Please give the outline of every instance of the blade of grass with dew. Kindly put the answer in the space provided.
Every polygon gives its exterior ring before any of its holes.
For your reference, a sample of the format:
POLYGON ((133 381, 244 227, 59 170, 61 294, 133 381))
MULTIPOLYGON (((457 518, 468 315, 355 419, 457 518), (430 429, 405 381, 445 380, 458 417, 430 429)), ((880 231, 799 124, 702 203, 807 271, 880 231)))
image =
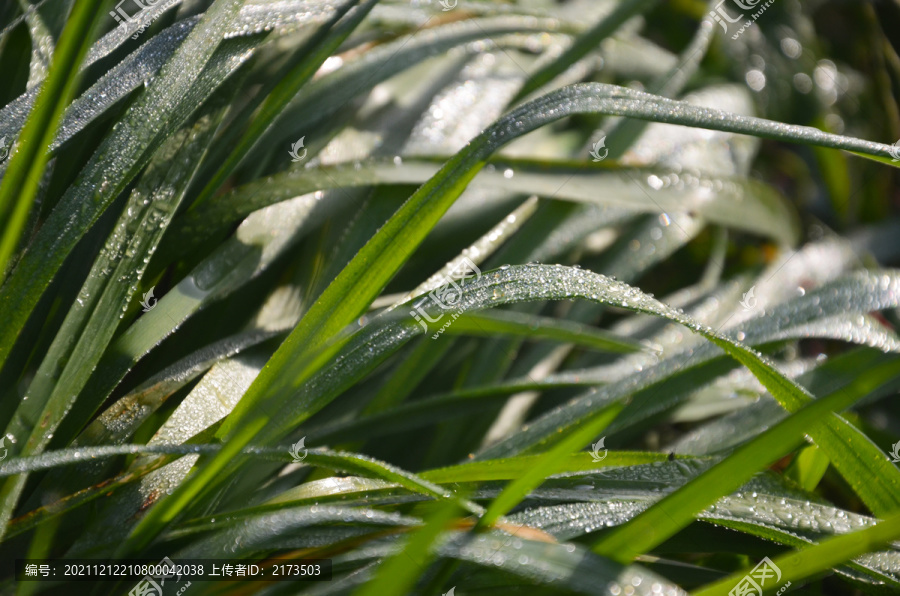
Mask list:
MULTIPOLYGON (((539 454, 467 463, 421 472, 420 477, 439 484, 471 482, 483 482, 501 480, 514 480, 523 476, 538 465, 546 454, 539 454)), ((547 474, 569 473, 594 470, 608 467, 629 466, 666 461, 669 455, 653 452, 619 451, 611 451, 600 462, 595 462, 584 452, 565 454, 551 464, 554 471, 547 474)))
POLYGON ((555 318, 535 316, 524 313, 509 311, 483 312, 463 315, 454 320, 453 324, 445 332, 452 335, 499 336, 511 336, 527 338, 534 340, 549 340, 570 343, 576 346, 608 352, 629 353, 643 349, 643 345, 638 341, 616 336, 593 327, 555 318))
MULTIPOLYGON (((156 127, 163 125, 157 119, 149 118, 142 112, 155 109, 155 101, 179 102, 218 46, 209 42, 209 36, 220 39, 223 27, 235 17, 241 5, 242 0, 217 0, 206 14, 203 20, 182 45, 146 95, 142 96, 129 112, 138 122, 129 121, 133 126, 122 125, 106 139, 106 143, 114 145, 123 136, 131 137, 137 128, 145 133, 140 140, 132 138, 125 145, 131 150, 123 156, 121 146, 115 151, 118 157, 107 156, 107 150, 100 148, 89 165, 78 179, 87 188, 81 188, 78 181, 68 191, 42 227, 31 246, 4 287, 1 300, 13 299, 17 310, 9 317, 22 324, 4 326, 5 333, 0 341, 0 363, 5 358, 10 344, 18 334, 33 304, 64 259, 66 252, 86 230, 89 225, 137 172, 137 164, 150 158, 145 149, 163 140, 156 127), (101 201, 92 201, 92 214, 85 215, 81 206, 75 209, 86 220, 75 226, 66 214, 67 196, 75 202, 82 191, 97 197, 106 196, 106 205, 101 201), (131 175, 117 178, 114 184, 101 184, 98 188, 86 181, 92 178, 91 172, 104 178, 114 174, 103 165, 104 158, 111 158, 119 164, 126 163, 123 167, 131 175), (71 234, 59 234, 64 230, 72 230, 71 234), (43 238, 49 245, 42 243, 38 238, 43 238)), ((25 481, 24 477, 7 480, 0 489, 0 537, 10 517, 25 481)), ((41 426, 35 425, 33 433, 42 433, 41 426)), ((56 55, 65 55, 61 49, 56 55)))
POLYGON ((578 35, 570 46, 558 57, 531 75, 510 103, 514 105, 550 82, 597 47, 601 41, 611 35, 629 19, 637 15, 649 12, 659 0, 626 0, 619 3, 593 27, 578 35))
MULTIPOLYGON (((627 523, 612 530, 594 543, 593 550, 622 562, 630 561, 636 556, 647 552, 688 525, 698 511, 714 503, 717 498, 738 488, 756 473, 800 444, 807 433, 814 435, 813 429, 834 413, 848 407, 882 384, 895 378, 900 372, 900 357, 868 371, 865 379, 860 378, 850 385, 810 403, 739 448, 704 474, 656 503, 649 509, 627 523)), ((750 370, 767 380, 766 385, 788 387, 787 381, 774 378, 773 374, 760 368, 757 364, 748 360, 744 363, 750 370)))
MULTIPOLYGON (((483 451, 479 456, 486 458, 507 456, 538 444, 574 423, 600 404, 642 391, 646 395, 634 397, 634 403, 623 415, 632 415, 633 410, 653 409, 660 398, 658 388, 663 380, 669 383, 665 394, 673 392, 673 374, 682 375, 683 391, 690 391, 691 378, 682 374, 693 367, 708 362, 713 363, 719 353, 710 345, 699 345, 692 353, 678 354, 663 360, 657 366, 649 367, 569 403, 566 408, 554 410, 530 423, 528 428, 514 436, 483 451)), ((749 346, 767 342, 782 329, 796 323, 801 330, 806 322, 815 321, 825 312, 845 310, 849 312, 867 312, 890 308, 896 300, 898 279, 895 272, 875 272, 860 271, 811 292, 773 310, 769 316, 751 321, 740 330, 749 346)), ((841 416, 827 418, 825 425, 811 435, 859 496, 876 515, 887 515, 900 506, 900 472, 872 441, 841 416), (845 448, 850 443, 854 449, 845 448)), ((775 391, 767 380, 755 375, 786 410, 795 411, 812 399, 805 390, 785 391, 776 385, 775 391)), ((679 320, 681 315, 676 313, 673 320, 679 320)), ((721 348, 723 343, 714 340, 721 348)))
MULTIPOLYGON (((490 161, 496 170, 479 172, 470 185, 475 188, 502 189, 561 200, 615 207, 648 213, 694 211, 710 222, 770 237, 785 243, 793 243, 800 233, 796 213, 772 187, 755 180, 700 175, 696 177, 682 173, 683 188, 663 183, 670 172, 652 168, 627 168, 570 161, 531 160, 503 158, 490 161), (704 188, 714 186, 720 190, 711 196, 704 188), (515 173, 511 179, 503 175, 508 169, 515 173)), ((288 170, 261 181, 248 183, 176 219, 172 232, 177 238, 178 253, 185 254, 209 238, 221 233, 256 209, 318 190, 386 184, 422 184, 436 173, 440 166, 432 162, 406 159, 402 164, 378 161, 352 165, 342 165, 288 170)))
MULTIPOLYGON (((219 437, 227 440, 226 448, 177 489, 170 498, 159 503, 145 516, 132 538, 122 548, 134 548, 146 543, 162 528, 160 520, 171 520, 177 511, 208 486, 235 455, 269 424, 271 407, 261 402, 282 403, 332 356, 338 352, 347 338, 324 345, 358 317, 377 296, 486 162, 492 153, 511 140, 566 116, 584 113, 610 114, 745 134, 852 151, 868 156, 889 156, 891 148, 887 145, 826 133, 812 128, 788 125, 695 106, 620 87, 597 83, 574 85, 546 95, 513 111, 470 142, 466 148, 454 156, 402 206, 327 288, 260 373, 256 380, 220 428, 219 437), (290 364, 303 362, 299 368, 290 364)), ((798 388, 766 366, 757 369, 771 374, 761 380, 774 394, 785 395, 798 388)), ((709 337, 741 362, 761 363, 755 356, 716 336, 709 337)))
MULTIPOLYGON (((0 331, 0 367, 4 362, 38 300, 62 264, 69 252, 108 206, 150 159, 153 151, 195 111, 200 100, 206 98, 231 71, 215 82, 205 77, 216 77, 215 70, 204 71, 211 61, 225 30, 238 13, 242 0, 217 0, 164 66, 153 82, 128 110, 119 123, 109 134, 45 221, 4 286, 0 290, 0 301, 10 305, 5 324, 0 331), (167 118, 157 116, 162 112, 167 118)), ((238 39, 235 43, 246 43, 245 39, 238 39)), ((7 172, 6 183, 11 180, 7 172)))
POLYGON ((614 404, 601 410, 593 417, 585 422, 546 453, 538 456, 532 467, 510 483, 499 496, 495 498, 478 522, 478 527, 488 527, 518 504, 549 475, 561 471, 565 459, 597 437, 620 412, 624 404, 614 404))
POLYGON ((214 162, 221 164, 191 205, 192 210, 208 201, 228 177, 265 133, 288 104, 312 77, 325 61, 356 29, 379 0, 367 0, 360 6, 358 0, 350 0, 338 11, 330 22, 319 28, 312 38, 306 43, 303 59, 287 73, 280 80, 262 102, 258 112, 240 138, 234 142, 232 151, 224 159, 214 162), (346 16, 346 22, 341 22, 351 9, 353 14, 346 16))
POLYGON ((74 94, 78 83, 78 68, 88 50, 101 19, 103 0, 77 0, 74 4, 54 54, 50 74, 44 82, 31 112, 17 140, 17 149, 13 154, 0 185, 0 221, 4 222, 0 231, 0 284, 6 279, 8 266, 21 236, 33 202, 38 192, 38 186, 43 172, 49 160, 46 149, 52 141, 65 108, 74 94))
MULTIPOLYGON (((870 528, 836 537, 807 548, 776 557, 771 561, 782 573, 781 582, 798 581, 827 570, 855 556, 875 550, 900 537, 900 514, 895 514, 870 528)), ((730 593, 742 578, 745 572, 738 572, 714 584, 692 592, 692 596, 724 596, 730 593)), ((774 584, 765 588, 766 593, 773 593, 779 586, 774 584)))
POLYGON ((80 291, 77 305, 72 306, 27 389, 28 400, 21 401, 6 429, 7 434, 18 437, 28 436, 29 428, 35 431, 20 451, 25 454, 37 453, 45 447, 63 416, 71 407, 71 395, 78 395, 96 366, 119 324, 146 266, 145 258, 154 251, 185 194, 187 186, 197 167, 196 157, 203 155, 225 113, 233 94, 227 93, 207 105, 194 123, 168 138, 155 154, 147 170, 137 184, 80 291))
POLYGON ((368 582, 355 592, 353 596, 401 596, 410 592, 420 576, 434 558, 433 548, 449 523, 461 512, 455 503, 445 501, 437 506, 435 510, 425 518, 425 525, 411 534, 397 553, 387 558, 380 564, 372 581, 368 582))

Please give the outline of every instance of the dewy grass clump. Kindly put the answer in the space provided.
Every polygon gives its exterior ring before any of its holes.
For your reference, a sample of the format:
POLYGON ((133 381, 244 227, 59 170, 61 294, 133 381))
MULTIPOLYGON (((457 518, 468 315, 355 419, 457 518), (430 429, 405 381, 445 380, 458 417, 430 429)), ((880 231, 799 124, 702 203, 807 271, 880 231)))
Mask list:
POLYGON ((898 5, 888 3, 606 0, 216 0, 166 1, 41 0, 0 6, 0 464, 0 589, 5 594, 311 594, 383 594, 858 595, 900 593, 900 368, 897 179, 900 151, 898 5))

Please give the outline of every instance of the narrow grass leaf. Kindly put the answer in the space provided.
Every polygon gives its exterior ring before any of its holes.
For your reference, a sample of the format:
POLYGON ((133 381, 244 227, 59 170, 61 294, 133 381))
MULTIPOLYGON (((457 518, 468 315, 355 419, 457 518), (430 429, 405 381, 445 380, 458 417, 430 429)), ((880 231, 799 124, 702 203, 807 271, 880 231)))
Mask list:
MULTIPOLYGON (((756 473, 794 448, 803 441, 803 437, 834 412, 843 410, 865 396, 877 386, 894 378, 900 373, 900 360, 896 360, 869 371, 865 379, 860 379, 848 386, 812 402, 739 448, 704 474, 658 502, 645 512, 627 523, 616 528, 595 542, 593 549, 597 552, 624 562, 650 550, 689 524, 698 511, 712 504, 717 498, 738 488, 756 473)), ((746 364, 767 386, 781 384, 786 388, 788 383, 748 360, 746 364)))
POLYGON ((381 563, 373 580, 365 584, 353 594, 356 596, 401 596, 410 592, 420 576, 434 558, 433 550, 434 546, 447 526, 460 511, 456 504, 445 500, 425 520, 425 525, 412 533, 398 551, 381 563))
MULTIPOLYGON (((0 365, 4 362, 36 303, 72 248, 116 197, 149 161, 157 147, 186 120, 231 71, 217 79, 215 70, 208 70, 206 75, 216 80, 205 79, 201 74, 209 63, 225 31, 242 4, 242 0, 217 0, 196 27, 164 66, 158 75, 109 134, 45 221, 0 293, 0 301, 11 306, 7 313, 7 323, 0 332, 0 365)), ((11 184, 12 177, 7 173, 3 181, 11 184)), ((41 145, 41 156, 49 142, 41 145)))
MULTIPOLYGON (((783 573, 779 585, 766 586, 766 593, 774 593, 775 589, 787 582, 799 581, 838 565, 855 556, 875 550, 900 537, 900 514, 895 514, 872 527, 856 532, 846 534, 826 540, 816 545, 794 552, 775 557, 772 562, 783 573)), ((693 592, 693 596, 713 596, 730 594, 746 572, 738 572, 712 585, 693 592)))
POLYGON ((547 84, 558 76, 597 47, 601 41, 611 35, 629 19, 637 15, 648 12, 659 0, 626 0, 617 4, 609 14, 603 16, 599 22, 591 28, 578 35, 564 52, 554 60, 541 68, 530 76, 511 103, 517 103, 547 84))
POLYGON ((559 471, 565 458, 597 437, 609 423, 621 410, 623 404, 615 404, 600 412, 575 430, 546 453, 539 456, 532 467, 515 480, 511 482, 497 498, 493 500, 485 513, 479 520, 479 526, 486 527, 491 525, 525 498, 530 491, 542 483, 547 476, 559 471))
MULTIPOLYGON (((827 133, 812 128, 788 125, 694 106, 611 85, 591 83, 574 85, 546 95, 513 111, 470 142, 466 148, 455 155, 401 207, 326 289, 268 363, 220 429, 219 437, 228 441, 226 449, 178 488, 172 496, 153 507, 159 511, 144 518, 144 537, 128 546, 134 547, 151 538, 151 527, 161 528, 158 522, 173 519, 178 509, 208 487, 206 483, 215 478, 228 463, 225 453, 237 453, 269 424, 270 406, 261 407, 262 401, 281 405, 346 343, 346 339, 332 341, 371 304, 481 168, 492 153, 512 140, 566 116, 595 113, 617 115, 752 135, 859 152, 872 156, 890 156, 892 148, 886 145, 827 133)), ((801 391, 746 350, 714 335, 710 338, 743 364, 754 363, 762 381, 776 397, 801 391)), ((637 299, 639 294, 629 287, 625 297, 637 299)), ((669 313, 655 303, 649 312, 669 313)), ((629 306, 629 301, 616 295, 617 303, 629 306)), ((701 326, 685 321, 687 325, 699 331, 701 326)), ((685 320, 673 312, 675 320, 685 320)))
MULTIPOLYGON (((78 81, 78 69, 92 41, 102 14, 102 0, 78 0, 74 4, 54 54, 50 74, 43 84, 27 121, 16 143, 16 148, 0 184, 0 219, 3 223, 0 229, 0 284, 6 279, 7 270, 24 228, 44 170, 49 160, 46 150, 55 136, 57 127, 65 109, 75 92, 78 81)), ((0 345, 0 365, 4 353, 0 345)))

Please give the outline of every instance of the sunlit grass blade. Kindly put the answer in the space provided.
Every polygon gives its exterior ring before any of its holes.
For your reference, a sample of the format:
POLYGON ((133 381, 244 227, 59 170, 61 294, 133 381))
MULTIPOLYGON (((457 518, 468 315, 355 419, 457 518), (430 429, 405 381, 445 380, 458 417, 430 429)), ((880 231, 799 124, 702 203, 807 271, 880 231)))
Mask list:
POLYGON ((321 27, 304 46, 303 59, 279 80, 277 84, 264 99, 257 113, 241 137, 232 146, 231 153, 226 156, 216 171, 192 204, 192 208, 204 203, 211 197, 272 124, 275 119, 320 67, 325 60, 340 46, 370 12, 378 0, 366 0, 361 6, 359 0, 349 0, 336 13, 332 20, 321 27), (354 11, 347 18, 346 22, 340 22, 350 10, 354 11))
MULTIPOLYGON (((793 583, 834 567, 858 555, 876 550, 894 540, 900 538, 900 513, 890 517, 870 528, 829 539, 810 547, 773 558, 772 563, 782 572, 779 583, 766 586, 766 593, 772 593, 787 582, 793 583)), ((731 593, 744 576, 746 572, 740 571, 714 584, 692 592, 692 596, 723 596, 731 593)))
POLYGON ((639 342, 619 337, 588 326, 557 319, 536 316, 510 311, 491 312, 467 314, 454 320, 452 325, 447 328, 445 333, 494 337, 499 336, 513 336, 544 339, 562 342, 570 342, 577 346, 604 351, 627 353, 638 351, 645 347, 639 342))
MULTIPOLYGON (((900 372, 900 359, 895 358, 880 367, 869 370, 866 376, 848 386, 812 402, 739 448, 704 474, 658 502, 645 512, 627 523, 614 529, 597 540, 592 548, 597 552, 623 562, 631 561, 635 556, 647 552, 691 523, 696 513, 711 504, 719 497, 737 489, 757 472, 798 446, 806 435, 825 418, 848 407, 865 396, 879 385, 895 378, 900 372)), ((749 361, 745 364, 756 374, 759 367, 749 361)), ((771 383, 780 383, 768 373, 760 373, 770 378, 771 383)))
POLYGON ((16 148, 0 184, 0 244, 0 284, 6 279, 7 270, 19 241, 36 195, 41 178, 49 159, 47 149, 54 137, 63 112, 74 94, 79 80, 78 73, 79 67, 93 39, 103 14, 103 0, 78 0, 73 5, 65 28, 55 50, 49 75, 43 84, 29 117, 16 142, 16 148))
POLYGON ((479 520, 479 527, 488 527, 514 507, 523 499, 549 475, 558 472, 564 460, 572 453, 580 449, 598 436, 609 423, 621 410, 624 404, 615 404, 599 412, 594 417, 575 430, 546 453, 537 458, 533 466, 509 484, 499 496, 493 500, 488 508, 479 520))
POLYGON ((375 577, 355 592, 353 596, 362 596, 401 595, 409 593, 417 580, 427 566, 434 558, 433 547, 450 522, 461 511, 453 502, 445 502, 437 507, 425 520, 425 525, 411 534, 397 553, 383 561, 377 570, 375 577))
POLYGON ((531 75, 511 103, 515 103, 527 97, 551 81, 598 46, 601 41, 613 33, 624 23, 633 16, 647 12, 656 4, 658 0, 625 0, 618 3, 609 14, 605 15, 596 25, 577 36, 563 54, 531 75))
MULTIPOLYGON (((522 477, 536 466, 546 454, 538 454, 504 459, 465 463, 449 467, 430 470, 420 473, 421 477, 440 484, 462 482, 483 482, 495 480, 512 480, 522 477)), ((595 462, 587 452, 570 453, 561 457, 553 462, 554 471, 544 475, 548 476, 554 473, 567 473, 600 469, 606 467, 629 466, 666 461, 669 456, 659 453, 647 452, 610 451, 602 460, 595 462)))
MULTIPOLYGON (((660 168, 624 168, 608 163, 596 164, 589 162, 512 159, 491 159, 495 169, 480 172, 471 182, 470 187, 526 193, 559 200, 618 208, 645 213, 693 211, 712 222, 770 237, 785 243, 793 243, 800 234, 795 212, 775 190, 759 181, 730 177, 680 175, 678 184, 668 182, 674 173, 660 168), (719 191, 712 196, 704 188, 717 187, 719 191)), ((217 236, 258 208, 318 190, 375 185, 423 184, 438 171, 439 165, 431 161, 407 159, 400 164, 375 160, 355 165, 292 169, 265 179, 244 185, 176 219, 172 232, 177 239, 172 249, 184 254, 217 236)))
POLYGON ((9 305, 5 324, 0 331, 0 367, 4 362, 36 303, 75 245, 119 194, 149 161, 157 147, 184 122, 238 64, 231 63, 219 64, 226 71, 206 70, 208 79, 201 76, 213 57, 226 30, 239 11, 242 0, 218 0, 205 14, 201 22, 180 46, 145 91, 129 108, 118 125, 108 135, 47 218, 0 292, 0 301, 9 305))
MULTIPOLYGON (((492 153, 511 140, 564 117, 577 114, 611 114, 726 131, 860 152, 869 155, 890 155, 890 146, 826 133, 806 127, 792 126, 690 105, 615 86, 595 83, 570 86, 542 97, 515 110, 478 136, 462 151, 455 155, 403 205, 329 285, 261 372, 219 430, 219 437, 227 441, 225 448, 167 498, 156 505, 140 526, 141 536, 122 548, 135 548, 149 541, 163 527, 158 523, 171 521, 183 506, 202 491, 209 489, 208 483, 269 423, 277 408, 346 344, 347 338, 332 341, 370 305, 482 167, 492 153)), ((748 365, 777 398, 801 391, 746 350, 714 335, 707 336, 741 362, 748 365)), ((684 321, 680 315, 672 313, 675 320, 684 321)), ((661 312, 655 303, 650 312, 661 312)))

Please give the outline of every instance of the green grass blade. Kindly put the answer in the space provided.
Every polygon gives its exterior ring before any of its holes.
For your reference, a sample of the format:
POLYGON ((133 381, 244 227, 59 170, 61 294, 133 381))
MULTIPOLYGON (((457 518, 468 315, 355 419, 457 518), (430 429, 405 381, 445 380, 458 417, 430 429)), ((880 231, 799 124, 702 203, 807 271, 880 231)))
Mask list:
MULTIPOLYGON (((168 96, 170 101, 177 101, 182 98, 176 93, 179 89, 190 85, 217 46, 208 42, 208 36, 213 35, 216 39, 220 39, 222 28, 236 15, 241 4, 241 0, 220 0, 208 12, 204 20, 186 41, 173 58, 178 64, 169 64, 173 86, 164 88, 166 93, 174 93, 175 97, 168 96), (181 62, 193 65, 195 71, 181 62), (189 57, 184 53, 192 53, 189 57)), ((52 265, 53 259, 36 247, 31 252, 31 257, 27 266, 24 259, 4 288, 14 294, 22 287, 35 290, 34 297, 40 292, 40 280, 48 281, 55 271, 52 265), (38 267, 43 273, 29 278, 38 267), (17 278, 23 281, 22 286, 15 282, 17 278)), ((19 477, 7 480, 0 489, 0 527, 4 528, 12 513, 27 476, 23 475, 19 477)), ((33 421, 25 427, 33 429, 24 449, 27 454, 39 449, 48 441, 50 436, 41 425, 33 421)), ((66 401, 61 408, 53 404, 47 404, 54 407, 54 427, 68 410, 70 397, 66 392, 65 397, 66 401)), ((39 235, 56 234, 57 228, 51 224, 52 215, 40 230, 39 235)), ((86 231, 86 227, 79 228, 57 218, 58 225, 74 230, 75 236, 86 231)), ((145 150, 147 146, 140 143, 128 143, 133 152, 138 154, 145 150)), ((16 335, 15 325, 10 325, 3 330, 9 330, 4 339, 10 340, 16 335)), ((57 247, 65 248, 65 239, 53 236, 51 242, 57 247)), ((65 198, 61 202, 53 212, 63 218, 65 198)), ((145 122, 141 126, 150 137, 155 137, 153 129, 147 130, 145 122)), ((119 191, 124 187, 126 179, 117 180, 119 191)), ((170 79, 164 71, 159 78, 164 82, 170 79)), ((128 135, 124 125, 119 132, 119 136, 128 135)), ((152 91, 142 97, 156 99, 152 91)), ((22 324, 28 315, 20 310, 22 324)), ((109 192, 106 199, 111 200, 117 193, 109 192)), ((62 262, 65 253, 61 250, 58 265, 62 262)), ((5 355, 0 344, 0 360, 5 355)), ((97 217, 100 210, 93 204, 97 217)), ((42 415, 50 422, 49 413, 42 415)), ((34 246, 41 246, 36 238, 34 246)), ((91 188, 90 193, 101 192, 91 188)), ((115 140, 116 134, 106 141, 115 140)), ((24 306, 27 311, 27 304, 20 304, 16 306, 24 306)), ((140 108, 133 111, 140 114, 140 108)), ((97 154, 104 155, 101 149, 97 154)))
MULTIPOLYGON (((656 503, 644 513, 600 538, 592 547, 597 552, 623 562, 632 560, 635 556, 647 552, 691 523, 696 513, 714 503, 716 499, 737 489, 755 474, 794 448, 827 417, 848 407, 865 396, 879 385, 896 377, 900 372, 900 359, 894 359, 888 363, 870 370, 864 379, 860 378, 851 385, 812 402, 736 450, 724 460, 696 479, 656 503)), ((786 381, 742 356, 745 364, 773 393, 793 390, 786 381)))
POLYGON ((560 75, 598 46, 601 41, 611 35, 629 19, 633 17, 650 11, 659 0, 625 0, 618 3, 609 14, 604 16, 596 25, 577 36, 569 47, 561 55, 532 74, 510 103, 514 104, 524 99, 560 75))
POLYGON ((492 337, 499 336, 507 336, 549 340, 572 343, 573 345, 596 350, 620 353, 629 353, 641 350, 643 346, 640 342, 620 337, 589 326, 549 317, 542 317, 511 311, 488 312, 467 314, 455 319, 445 332, 454 335, 468 335, 492 337))
POLYGON ((589 443, 601 433, 622 409, 623 404, 613 404, 600 412, 575 430, 546 453, 539 456, 532 467, 508 485, 498 497, 493 500, 478 522, 478 527, 487 527, 494 523, 519 503, 548 476, 561 470, 566 458, 589 443))
MULTIPOLYGON (((185 121, 209 95, 239 64, 222 54, 218 54, 218 68, 203 69, 214 64, 213 56, 224 33, 240 9, 241 0, 218 0, 169 60, 140 97, 129 108, 117 126, 109 133, 45 221, 0 292, 0 302, 11 305, 7 313, 6 323, 0 331, 0 366, 4 362, 38 300, 71 250, 111 203, 148 162, 159 145, 185 121)), ((226 41, 231 51, 240 48, 239 56, 259 41, 239 38, 226 41)))
MULTIPOLYGON (((467 463, 421 472, 420 477, 439 484, 504 480, 513 480, 521 477, 533 469, 544 458, 544 454, 467 463)), ((550 473, 569 473, 601 469, 605 467, 632 466, 649 463, 667 461, 667 454, 651 452, 610 451, 600 462, 595 462, 583 452, 569 454, 559 458, 554 465, 555 471, 550 473)))
POLYGON ((210 199, 218 189, 269 128, 277 117, 299 91, 312 77, 326 59, 343 43, 375 6, 378 0, 368 0, 359 7, 359 0, 350 0, 337 11, 332 20, 321 27, 305 45, 303 59, 284 76, 262 103, 257 114, 252 120, 244 133, 233 146, 233 150, 225 158, 212 177, 192 204, 192 209, 210 199), (348 17, 346 22, 339 23, 351 9, 354 13, 348 17))
MULTIPOLYGON (((217 453, 221 446, 191 443, 183 445, 128 445, 85 447, 49 452, 39 455, 12 458, 0 468, 0 477, 5 477, 70 465, 81 462, 129 454, 176 454, 217 453)), ((300 449, 305 453, 301 460, 305 465, 321 466, 331 470, 385 480, 414 492, 437 498, 458 500, 454 494, 430 481, 386 463, 363 455, 320 449, 300 449)), ((289 448, 248 450, 244 454, 278 461, 295 462, 289 448)), ((484 509, 465 500, 459 500, 460 507, 479 515, 484 509)))
MULTIPOLYGON (((870 528, 836 537, 799 551, 775 557, 772 561, 782 572, 781 580, 777 585, 773 584, 765 586, 765 594, 772 593, 787 582, 793 583, 834 567, 858 555, 874 551, 900 537, 900 513, 890 517, 870 528)), ((692 596, 722 596, 730 594, 747 572, 738 572, 714 584, 692 592, 692 596)))
POLYGON ((49 159, 46 149, 52 141, 64 110, 74 94, 79 79, 78 69, 90 45, 103 14, 103 0, 78 0, 73 6, 66 25, 55 50, 49 75, 42 86, 34 107, 18 139, 17 148, 0 183, 0 219, 3 223, 0 229, 0 284, 5 280, 8 266, 19 241, 38 190, 38 186, 49 159))
MULTIPOLYGON (((228 463, 227 454, 236 454, 268 425, 275 410, 263 401, 281 405, 338 351, 347 340, 328 342, 351 324, 380 293, 483 166, 493 152, 512 140, 566 116, 593 113, 618 115, 855 151, 871 155, 890 155, 891 148, 886 145, 827 133, 807 127, 792 126, 690 105, 615 86, 595 83, 574 85, 546 95, 513 111, 470 142, 464 150, 456 154, 402 206, 330 284, 263 369, 242 399, 220 428, 219 437, 228 440, 227 448, 188 480, 171 496, 156 505, 141 527, 144 537, 127 546, 139 546, 162 528, 158 523, 171 521, 179 509, 205 489, 205 484, 217 476, 228 463)), ((772 372, 773 377, 760 379, 775 394, 784 394, 789 381, 772 372)), ((721 339, 741 362, 759 362, 757 358, 721 339)), ((651 312, 661 312, 655 304, 651 312)))
POLYGON ((132 193, 105 246, 105 250, 96 260, 80 292, 78 304, 70 310, 27 390, 29 399, 21 403, 6 430, 7 435, 25 437, 40 424, 40 431, 31 437, 20 452, 28 454, 39 452, 55 431, 63 413, 71 408, 71 395, 78 395, 96 366, 121 321, 120 314, 127 309, 146 266, 145 258, 153 253, 183 197, 187 186, 196 168, 196 157, 203 154, 227 108, 224 104, 215 104, 199 117, 194 126, 187 127, 168 139, 159 150, 132 193))
MULTIPOLYGON (((563 161, 512 159, 492 159, 493 170, 479 172, 469 187, 534 194, 558 200, 621 208, 647 213, 694 211, 708 221, 770 237, 784 243, 793 244, 799 236, 799 225, 795 211, 773 188, 758 181, 731 177, 701 176, 694 178, 683 175, 684 187, 665 183, 673 173, 655 168, 621 168, 606 162, 600 164, 563 161), (711 185, 720 189, 713 197, 703 189, 711 185), (514 173, 512 179, 503 175, 508 169, 514 173)), ((180 254, 187 254, 206 240, 219 234, 257 209, 318 190, 375 185, 422 184, 440 169, 434 162, 408 159, 399 165, 392 162, 375 161, 354 165, 294 169, 240 187, 180 217, 174 222, 172 231, 180 254)))
POLYGON ((370 596, 395 595, 400 596, 410 593, 418 578, 434 558, 433 547, 448 525, 459 512, 458 506, 451 502, 444 502, 426 518, 425 525, 411 534, 398 552, 381 563, 373 580, 365 584, 353 594, 357 596, 370 596))

